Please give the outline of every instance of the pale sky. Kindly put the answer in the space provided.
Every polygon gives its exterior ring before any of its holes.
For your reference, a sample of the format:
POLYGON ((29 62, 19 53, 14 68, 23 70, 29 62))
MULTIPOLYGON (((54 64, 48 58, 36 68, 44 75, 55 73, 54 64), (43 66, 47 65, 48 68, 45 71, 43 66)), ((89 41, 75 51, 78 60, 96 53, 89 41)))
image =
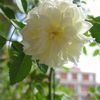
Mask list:
POLYGON ((100 56, 97 56, 93 57, 93 52, 97 47, 96 48, 90 47, 87 45, 89 44, 86 45, 87 49, 88 55, 86 55, 82 54, 80 57, 80 62, 79 60, 78 67, 82 70, 80 71, 87 72, 91 72, 96 73, 96 81, 100 83, 100 56))
MULTIPOLYGON (((93 48, 88 46, 88 44, 85 46, 87 47, 88 55, 86 56, 83 54, 81 55, 79 65, 78 63, 78 67, 82 70, 80 71, 88 72, 92 72, 96 73, 96 81, 100 83, 100 56, 93 57, 93 51, 97 48, 99 47, 97 47, 93 48)), ((91 13, 89 14, 96 16, 100 16, 100 0, 83 0, 87 2, 87 9, 88 7, 91 11, 91 13)), ((100 47, 99 48, 100 50, 100 47)))
MULTIPOLYGON (((89 43, 85 45, 87 49, 88 54, 86 55, 82 53, 80 57, 80 59, 78 65, 74 65, 73 63, 69 62, 68 65, 69 67, 73 66, 72 67, 76 66, 79 67, 82 72, 89 72, 97 74, 96 75, 96 82, 99 83, 100 83, 100 55, 95 57, 93 57, 93 53, 95 49, 96 50, 98 47, 100 50, 100 47, 96 46, 97 47, 91 47, 90 48, 89 43)), ((90 9, 90 13, 88 14, 93 15, 96 17, 96 16, 100 16, 100 0, 83 0, 87 2, 87 3, 88 4, 83 6, 87 9, 90 9)))

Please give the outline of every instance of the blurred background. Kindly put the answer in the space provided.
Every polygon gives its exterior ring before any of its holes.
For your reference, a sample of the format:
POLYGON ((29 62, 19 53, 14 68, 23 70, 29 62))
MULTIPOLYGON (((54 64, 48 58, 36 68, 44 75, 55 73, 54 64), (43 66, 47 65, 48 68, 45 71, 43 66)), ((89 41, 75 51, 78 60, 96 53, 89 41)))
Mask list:
MULTIPOLYGON (((64 68, 56 70, 56 96, 57 100, 100 100, 100 54, 99 49, 100 51, 100 45, 94 43, 94 45, 91 45, 91 43, 87 43, 84 47, 84 48, 80 57, 80 61, 79 61, 78 65, 76 65, 70 62, 68 64, 64 65, 64 68)), ((9 45, 7 45, 0 49, 0 100, 47 100, 48 96, 48 80, 47 82, 48 75, 46 75, 42 73, 39 70, 35 69, 35 71, 31 73, 21 82, 12 86, 10 85, 9 78, 8 58, 8 50, 7 46, 9 45)), ((0 9, 0 35, 6 38, 6 39, 10 39, 11 36, 13 32, 13 30, 15 34, 14 36, 13 34, 12 40, 22 41, 22 38, 19 31, 15 31, 14 30, 14 28, 7 18, 6 19, 2 13, 1 8, 0 9)), ((100 0, 78 0, 74 0, 74 4, 75 2, 78 6, 82 6, 84 11, 85 11, 91 15, 95 16, 100 16, 100 0)), ((13 10, 16 17, 18 19, 21 21, 24 21, 25 16, 26 15, 19 11, 19 10, 15 2, 15 0, 0 0, 0 7, 2 5, 9 8, 13 10)), ((37 5, 38 1, 39 0, 27 0, 29 6, 29 10, 36 5, 37 5)), ((9 11, 8 14, 10 14, 9 11)))

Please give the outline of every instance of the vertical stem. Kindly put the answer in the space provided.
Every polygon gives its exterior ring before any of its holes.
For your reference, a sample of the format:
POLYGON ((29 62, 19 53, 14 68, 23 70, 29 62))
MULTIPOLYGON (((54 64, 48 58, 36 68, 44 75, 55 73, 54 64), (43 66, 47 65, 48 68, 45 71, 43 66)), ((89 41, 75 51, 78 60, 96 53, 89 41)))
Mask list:
POLYGON ((50 68, 49 81, 49 98, 47 99, 52 100, 52 70, 53 72, 52 68, 50 68))
POLYGON ((50 68, 49 81, 49 96, 48 100, 55 100, 55 72, 53 68, 50 68))
POLYGON ((55 100, 55 70, 53 68, 53 94, 54 100, 55 100))

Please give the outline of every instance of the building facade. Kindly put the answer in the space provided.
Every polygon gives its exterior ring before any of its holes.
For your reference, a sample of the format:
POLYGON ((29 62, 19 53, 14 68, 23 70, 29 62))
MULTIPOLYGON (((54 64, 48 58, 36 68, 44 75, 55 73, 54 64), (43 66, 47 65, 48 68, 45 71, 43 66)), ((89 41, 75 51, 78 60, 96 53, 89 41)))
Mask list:
POLYGON ((86 98, 88 95, 88 91, 90 87, 91 86, 95 86, 96 82, 95 81, 95 74, 93 73, 89 73, 81 72, 78 68, 74 67, 73 67, 71 71, 66 73, 64 72, 59 71, 61 72, 59 72, 60 84, 65 85, 63 86, 69 87, 73 89, 74 89, 75 93, 75 99, 73 100, 88 100, 86 98))

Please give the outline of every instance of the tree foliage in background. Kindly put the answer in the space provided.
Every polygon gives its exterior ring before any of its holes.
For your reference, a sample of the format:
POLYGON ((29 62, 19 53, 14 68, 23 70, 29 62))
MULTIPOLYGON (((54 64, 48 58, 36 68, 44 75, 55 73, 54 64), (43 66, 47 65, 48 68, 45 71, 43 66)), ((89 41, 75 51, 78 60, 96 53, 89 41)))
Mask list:
POLYGON ((92 98, 92 100, 100 100, 100 85, 96 86, 94 89, 94 87, 90 87, 90 90, 89 91, 92 98))
MULTIPOLYGON (((25 16, 28 12, 29 11, 38 4, 38 0, 0 0, 0 74, 1 72, 0 79, 0 100, 6 100, 4 99, 11 100, 41 100, 41 96, 43 99, 43 100, 47 100, 48 96, 48 74, 47 76, 48 67, 45 65, 38 62, 40 61, 32 61, 31 56, 32 55, 26 55, 23 51, 23 46, 19 40, 19 37, 21 37, 20 31, 25 25, 25 16), (9 84, 16 84, 13 86, 9 86, 9 84), (9 76, 8 73, 8 67, 9 69, 9 76), (8 55, 9 52, 9 57, 8 55), (10 83, 9 81, 10 78, 10 83), (20 82, 19 84, 17 83, 20 82), (27 79, 26 77, 27 75, 27 79)), ((95 39, 91 41, 90 42, 90 46, 93 47, 97 46, 98 44, 100 47, 100 17, 97 17, 89 16, 87 20, 93 24, 93 26, 90 31, 90 32, 83 34, 88 37, 92 36, 95 39)), ((57 86, 56 89, 56 96, 57 100, 66 100, 63 98, 68 97, 69 99, 69 96, 74 97, 73 92, 73 90, 69 90, 68 88, 64 88, 63 86, 58 85, 59 81, 57 79, 56 81, 57 86)), ((95 50, 93 55, 95 56, 100 55, 100 48, 99 48, 95 50)), ((79 4, 80 0, 74 0, 73 2, 77 4, 79 4)), ((87 51, 85 47, 83 49, 84 54, 87 54, 87 51)))

